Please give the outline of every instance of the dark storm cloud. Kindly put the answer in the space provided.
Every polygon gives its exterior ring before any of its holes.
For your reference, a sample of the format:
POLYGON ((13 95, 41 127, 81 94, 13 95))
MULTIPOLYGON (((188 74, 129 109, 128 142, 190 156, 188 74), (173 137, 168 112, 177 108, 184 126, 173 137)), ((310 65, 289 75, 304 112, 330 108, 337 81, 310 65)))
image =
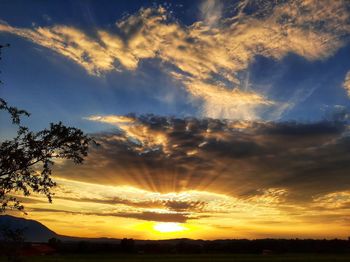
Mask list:
MULTIPOLYGON (((150 190, 162 192, 203 189, 216 192, 223 192, 237 197, 246 198, 259 194, 259 190, 270 188, 283 188, 288 190, 288 201, 311 201, 312 196, 350 189, 350 140, 347 123, 339 121, 325 121, 314 123, 282 122, 245 122, 211 119, 186 118, 182 119, 156 116, 138 116, 130 115, 127 125, 115 124, 121 129, 114 133, 96 134, 101 146, 92 151, 86 164, 72 170, 70 164, 63 165, 58 168, 59 175, 67 177, 107 184, 131 184, 150 190), (155 137, 161 137, 156 141, 155 137)), ((192 203, 169 203, 167 207, 175 209, 185 209, 192 203)))

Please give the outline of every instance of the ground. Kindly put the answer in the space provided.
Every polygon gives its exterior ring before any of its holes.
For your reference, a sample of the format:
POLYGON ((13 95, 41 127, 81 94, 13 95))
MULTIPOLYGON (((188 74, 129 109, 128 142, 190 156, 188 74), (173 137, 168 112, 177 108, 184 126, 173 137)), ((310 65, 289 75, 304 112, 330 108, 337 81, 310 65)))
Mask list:
MULTIPOLYGON (((129 262, 188 262, 239 262, 266 262, 270 261, 275 262, 342 262, 350 262, 350 254, 345 255, 337 254, 332 255, 314 254, 268 255, 244 255, 222 254, 208 254, 186 255, 122 255, 118 254, 108 255, 87 255, 81 254, 79 255, 60 255, 27 257, 22 260, 25 262, 63 262, 67 261, 78 262, 91 262, 95 261, 100 262, 122 262, 120 261, 129 262)), ((4 258, 0 258, 0 261, 8 261, 4 258)))

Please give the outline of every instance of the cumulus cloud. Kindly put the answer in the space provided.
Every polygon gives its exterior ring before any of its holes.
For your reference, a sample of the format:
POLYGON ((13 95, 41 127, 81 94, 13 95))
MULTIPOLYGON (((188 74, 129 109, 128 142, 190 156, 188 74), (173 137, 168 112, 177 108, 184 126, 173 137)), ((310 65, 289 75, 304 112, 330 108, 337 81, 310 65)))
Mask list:
POLYGON ((200 6, 202 20, 186 26, 175 20, 164 7, 141 9, 138 13, 131 15, 116 23, 116 34, 101 28, 96 28, 93 35, 89 35, 77 28, 64 25, 57 25, 52 27, 20 28, 13 27, 5 23, 0 23, 0 31, 18 35, 57 52, 79 64, 91 74, 99 75, 111 71, 136 70, 141 60, 158 58, 164 63, 163 69, 190 92, 194 99, 204 102, 199 111, 202 115, 211 117, 242 118, 255 119, 259 117, 259 108, 273 105, 266 95, 253 89, 249 90, 242 88, 240 75, 258 55, 280 60, 289 53, 295 53, 310 60, 323 59, 331 55, 345 43, 345 36, 349 34, 350 28, 346 1, 290 0, 292 1, 278 1, 275 5, 268 1, 243 1, 232 7, 231 17, 222 17, 222 6, 220 2, 204 1, 200 6))

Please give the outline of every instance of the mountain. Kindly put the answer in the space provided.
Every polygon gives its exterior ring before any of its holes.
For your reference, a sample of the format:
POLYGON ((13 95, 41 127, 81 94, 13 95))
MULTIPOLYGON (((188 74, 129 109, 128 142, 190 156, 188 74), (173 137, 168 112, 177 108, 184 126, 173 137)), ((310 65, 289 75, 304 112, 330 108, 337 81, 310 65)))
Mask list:
MULTIPOLYGON (((11 216, 7 215, 1 215, 0 218, 0 230, 3 228, 9 228, 13 230, 17 229, 24 230, 24 235, 25 241, 32 242, 47 242, 49 238, 56 237, 57 239, 58 235, 55 232, 51 230, 39 222, 38 221, 21 218, 11 216)), ((2 237, 0 233, 0 238, 2 237)))

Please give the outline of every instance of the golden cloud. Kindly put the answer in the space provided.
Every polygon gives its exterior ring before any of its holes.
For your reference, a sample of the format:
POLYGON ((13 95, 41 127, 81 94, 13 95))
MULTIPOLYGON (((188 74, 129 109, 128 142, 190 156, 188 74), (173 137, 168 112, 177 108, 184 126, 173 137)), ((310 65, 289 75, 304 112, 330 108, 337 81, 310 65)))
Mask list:
MULTIPOLYGON (((39 197, 33 196, 27 204, 28 210, 31 218, 38 219, 52 225, 52 227, 60 233, 64 232, 74 220, 84 224, 84 228, 94 228, 94 234, 89 236, 105 236, 120 237, 121 234, 128 234, 135 237, 135 228, 142 233, 141 238, 145 238, 150 232, 152 226, 159 222, 171 222, 180 223, 188 229, 196 228, 203 232, 189 232, 191 236, 200 234, 210 229, 212 236, 206 234, 206 238, 220 235, 225 236, 221 229, 234 229, 234 235, 247 237, 246 229, 254 230, 248 236, 257 237, 268 229, 271 235, 273 231, 283 235, 292 234, 296 232, 301 236, 318 236, 321 226, 326 224, 334 235, 339 235, 346 226, 345 222, 337 223, 348 215, 349 201, 349 192, 345 191, 322 195, 314 199, 312 203, 287 203, 285 198, 288 192, 285 188, 268 188, 260 190, 258 194, 247 198, 242 198, 206 191, 193 190, 178 192, 160 193, 127 186, 104 185, 57 178, 59 186, 56 190, 56 194, 53 205, 43 203, 39 197), (338 222, 333 223, 329 220, 330 216, 338 222), (57 213, 65 214, 57 220, 57 213), (103 217, 103 224, 95 223, 103 217), (300 231, 301 228, 309 228, 305 231, 300 231), (292 226, 292 231, 287 230, 292 226), (337 205, 331 205, 335 201, 337 205), (204 224, 207 228, 201 228, 204 224), (272 224, 274 229, 269 228, 272 224)), ((77 233, 83 236, 90 235, 77 229, 77 233)), ((323 234, 331 232, 326 230, 321 230, 323 234)), ((151 235, 158 238, 161 236, 151 235)))
MULTIPOLYGON (((264 216, 269 212, 277 213, 281 201, 280 200, 286 192, 286 190, 272 188, 265 190, 259 195, 245 199, 241 199, 234 197, 206 191, 199 191, 193 190, 178 192, 161 193, 149 191, 129 186, 110 186, 76 181, 67 179, 57 178, 59 186, 55 191, 55 206, 37 201, 33 201, 29 203, 30 210, 34 212, 58 212, 84 215, 125 217, 163 222, 183 222, 204 217, 234 214, 240 212, 242 216, 254 218, 258 216, 264 216), (84 188, 83 192, 80 188, 84 188)), ((34 200, 41 200, 37 197, 33 197, 34 200)))
POLYGON ((205 2, 201 6, 203 20, 186 27, 174 20, 163 7, 142 9, 136 14, 130 16, 115 24, 121 34, 112 33, 97 27, 95 37, 89 36, 81 30, 70 26, 37 27, 32 29, 16 28, 4 23, 0 23, 0 31, 18 35, 57 52, 79 64, 91 74, 99 75, 108 71, 136 70, 139 62, 144 59, 157 58, 174 66, 165 70, 187 89, 189 93, 203 101, 202 115, 211 117, 242 118, 254 119, 259 117, 258 110, 260 106, 271 106, 272 102, 254 89, 247 90, 242 87, 239 74, 247 68, 257 55, 278 59, 281 59, 289 53, 295 53, 310 60, 323 59, 331 55, 344 44, 344 36, 350 33, 349 16, 345 1, 290 0, 277 5, 254 6, 255 1, 243 1, 237 5, 233 17, 221 18, 222 7, 205 2), (245 7, 253 5, 256 11, 246 15, 245 7))
POLYGON ((152 129, 147 125, 146 125, 134 118, 125 116, 108 115, 110 116, 92 116, 85 118, 88 120, 94 121, 111 124, 117 127, 124 132, 126 138, 135 143, 141 146, 134 149, 139 149, 142 153, 146 147, 148 151, 149 150, 156 150, 161 149, 165 152, 168 152, 168 144, 166 135, 162 132, 157 131, 152 129))

